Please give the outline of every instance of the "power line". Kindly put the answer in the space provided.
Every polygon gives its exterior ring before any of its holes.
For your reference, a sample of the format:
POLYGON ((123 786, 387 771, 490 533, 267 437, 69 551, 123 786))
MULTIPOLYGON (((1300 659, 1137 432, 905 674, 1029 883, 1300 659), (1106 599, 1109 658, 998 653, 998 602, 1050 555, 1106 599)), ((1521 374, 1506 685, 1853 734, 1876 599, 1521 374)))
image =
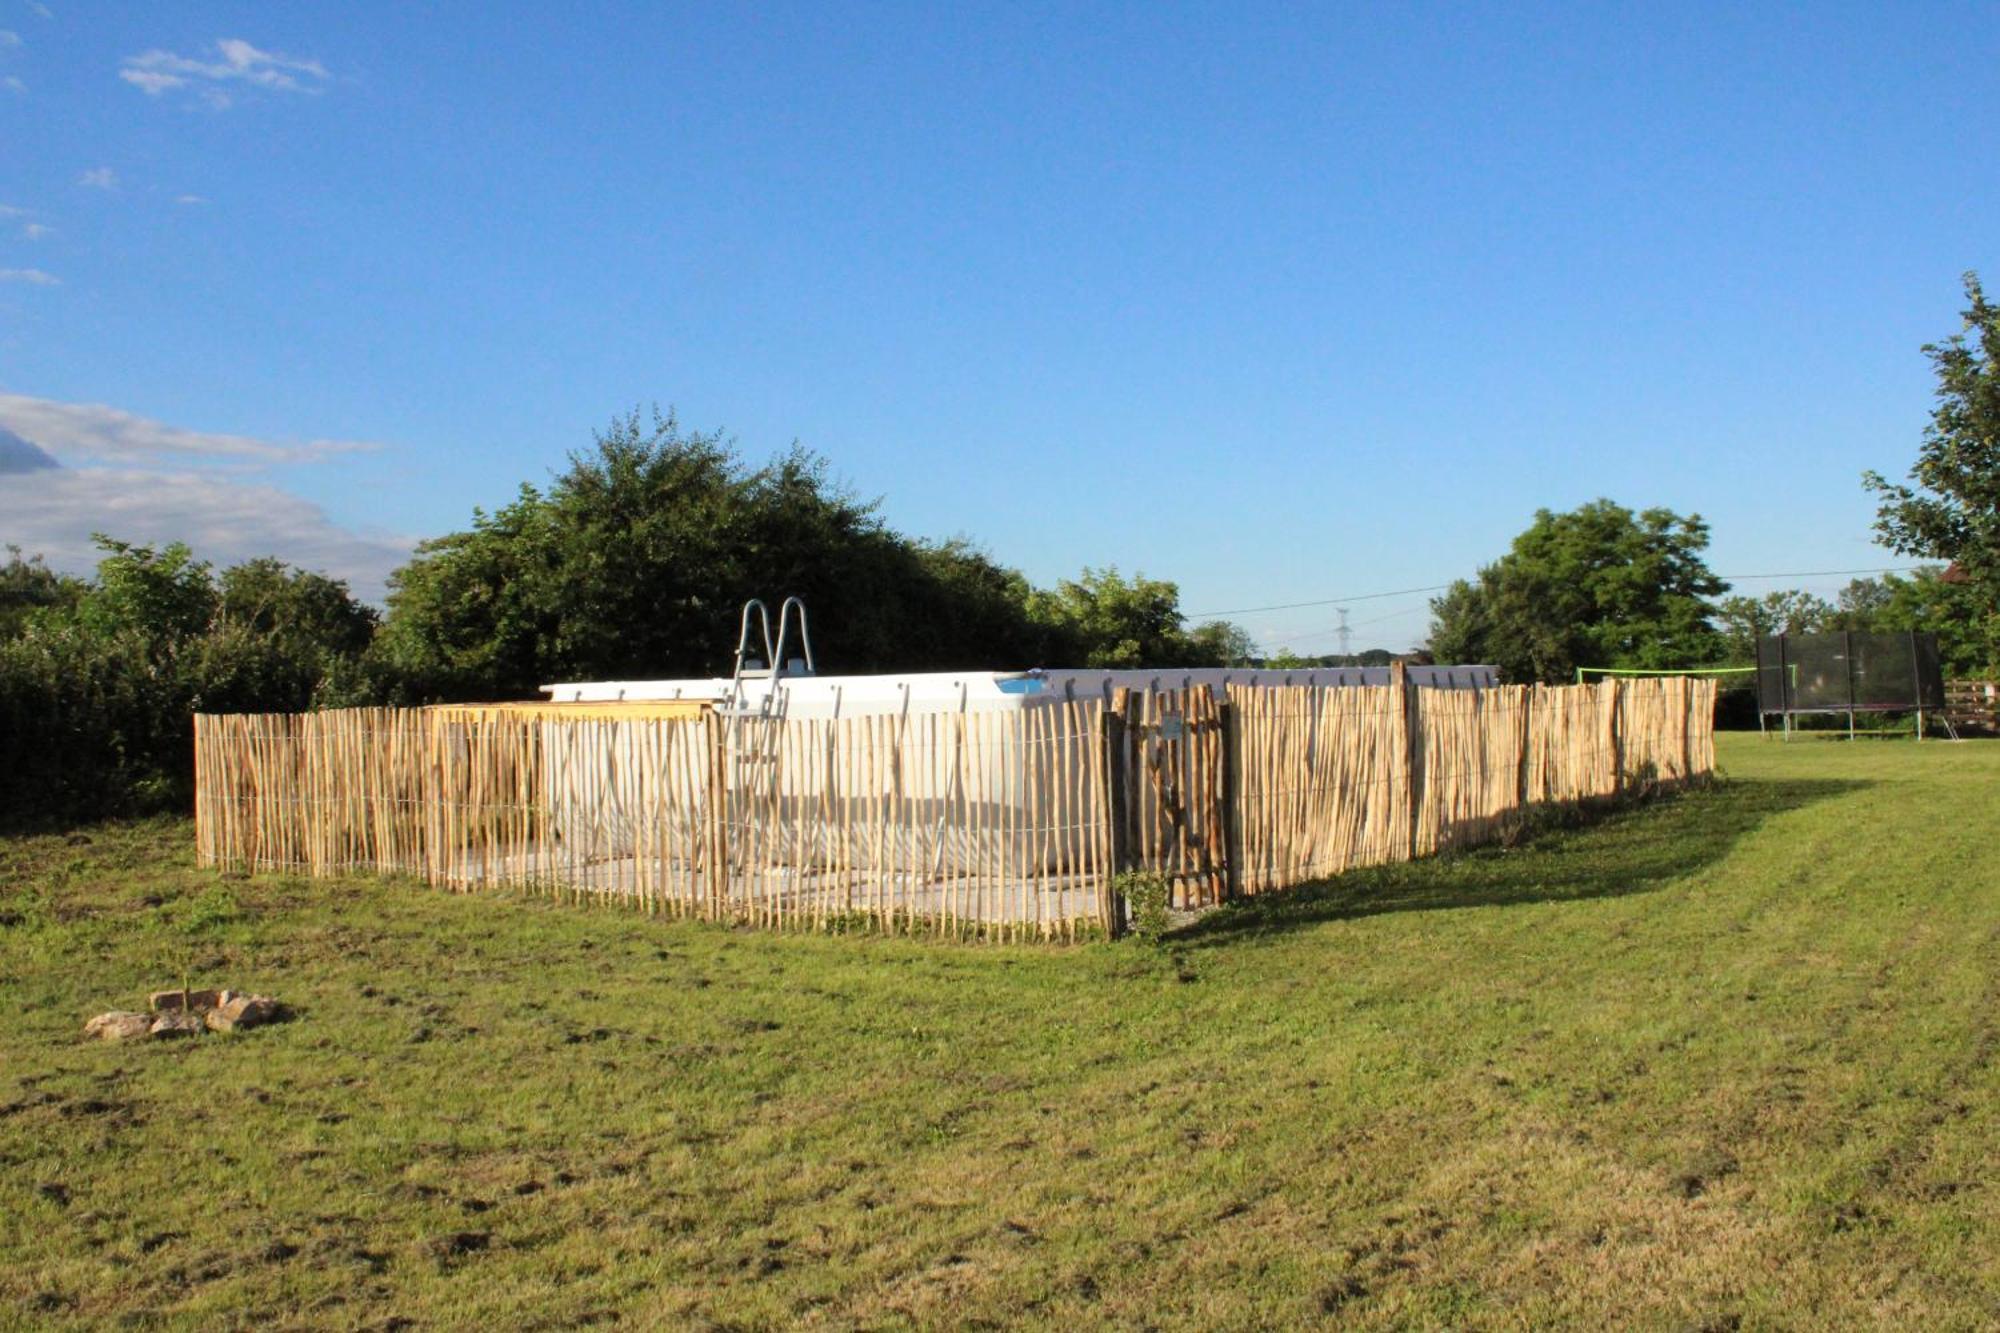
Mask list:
POLYGON ((1717 576, 1727 580, 1754 580, 1843 576, 1885 573, 1908 572, 1931 567, 1924 565, 1881 567, 1866 569, 1858 569, 1759 574, 1723 574, 1717 576))
MULTIPOLYGON (((1445 590, 1452 585, 1445 584, 1342 597, 1334 597, 1293 603, 1186 613, 1188 619, 1198 620, 1215 617, 1252 614, 1335 605, 1416 595, 1445 590)), ((1861 569, 1765 573, 1722 574, 1717 576, 1726 580, 1755 580, 1826 577, 1908 572, 1929 567, 1922 565, 1910 565, 1861 569)))
POLYGON ((1189 618, 1198 619, 1209 617, 1247 614, 1341 604, 1413 595, 1443 590, 1451 585, 1447 584, 1344 597, 1337 597, 1287 604, 1188 613, 1189 618))
MULTIPOLYGON (((1341 632, 1339 628, 1313 630, 1302 634, 1283 636, 1283 643, 1287 646, 1325 638, 1341 632)), ((1354 623, 1346 627, 1349 631, 1407 618, 1413 614, 1422 614, 1419 612, 1405 610, 1388 615, 1354 623)), ((1349 655, 1343 647, 1341 656, 1349 655)))

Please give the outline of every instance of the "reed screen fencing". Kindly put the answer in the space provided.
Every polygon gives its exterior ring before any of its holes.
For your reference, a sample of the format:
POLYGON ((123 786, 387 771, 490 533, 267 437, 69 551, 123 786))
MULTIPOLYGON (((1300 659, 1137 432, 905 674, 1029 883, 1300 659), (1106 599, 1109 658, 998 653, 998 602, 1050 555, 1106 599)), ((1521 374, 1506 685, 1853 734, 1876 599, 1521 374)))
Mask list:
POLYGON ((197 852, 202 865, 325 875, 393 872, 462 891, 507 886, 621 901, 652 911, 820 929, 854 921, 943 932, 1066 938, 1122 926, 1118 872, 1135 869, 1167 879, 1175 907, 1192 908, 1490 840, 1535 807, 1569 805, 1702 779, 1713 771, 1713 682, 1661 677, 1570 686, 1440 690, 1393 686, 1196 689, 1035 702, 1018 710, 808 719, 629 716, 451 706, 196 717, 197 852))

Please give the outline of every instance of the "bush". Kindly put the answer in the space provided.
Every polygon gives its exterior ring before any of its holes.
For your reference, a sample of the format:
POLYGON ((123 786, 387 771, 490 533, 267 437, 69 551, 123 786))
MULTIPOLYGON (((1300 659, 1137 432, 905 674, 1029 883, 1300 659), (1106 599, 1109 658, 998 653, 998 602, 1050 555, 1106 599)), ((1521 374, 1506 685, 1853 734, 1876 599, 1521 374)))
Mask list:
POLYGON ((158 551, 99 538, 106 555, 96 579, 63 598, 45 597, 22 608, 0 645, 0 821, 11 825, 188 808, 193 766, 192 715, 202 711, 295 711, 311 707, 332 685, 353 677, 353 663, 373 624, 373 613, 353 602, 343 585, 261 560, 225 572, 219 588, 206 566, 177 544, 158 551))
POLYGON ((1113 891, 1123 896, 1128 904, 1130 931, 1134 938, 1148 944, 1159 942, 1171 926, 1171 886, 1164 877, 1152 872, 1126 871, 1113 879, 1113 891))

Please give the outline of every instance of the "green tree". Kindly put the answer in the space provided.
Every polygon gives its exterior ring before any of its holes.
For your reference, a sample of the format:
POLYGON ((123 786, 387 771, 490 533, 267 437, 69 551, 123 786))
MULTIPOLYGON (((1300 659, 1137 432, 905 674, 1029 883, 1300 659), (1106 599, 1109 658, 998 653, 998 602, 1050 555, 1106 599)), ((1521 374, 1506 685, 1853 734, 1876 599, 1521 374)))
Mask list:
POLYGON ((534 487, 523 485, 515 502, 490 515, 476 508, 471 530, 421 542, 413 558, 390 576, 389 611, 369 653, 367 670, 386 700, 399 702, 478 697, 482 694, 523 693, 540 673, 536 665, 549 651, 554 626, 544 611, 551 570, 557 567, 548 509, 534 487))
POLYGON ((1661 507, 1637 513, 1601 498, 1564 514, 1542 509, 1501 558, 1480 571, 1476 581, 1459 581, 1434 601, 1429 651, 1440 662, 1492 662, 1511 680, 1557 682, 1572 678, 1577 666, 1668 667, 1713 662, 1720 646, 1707 599, 1727 589, 1702 559, 1709 531, 1698 515, 1681 516, 1661 507))
MULTIPOLYGON (((1491 663, 1498 646, 1492 596, 1488 590, 1489 581, 1482 572, 1478 583, 1462 579, 1452 582, 1443 594, 1431 601, 1432 620, 1427 649, 1436 661, 1443 663, 1491 663)), ((1516 678, 1530 680, 1535 678, 1532 670, 1516 678)))
POLYGON ((354 599, 345 583, 315 572, 298 569, 271 557, 261 557, 227 568, 218 579, 218 611, 222 622, 275 640, 294 653, 322 652, 343 656, 355 656, 369 648, 379 618, 373 609, 354 599))
POLYGON ((839 672, 1035 665, 1049 645, 1048 630, 1028 615, 1026 580, 965 542, 915 543, 886 527, 872 502, 861 501, 832 480, 824 461, 797 447, 759 468, 745 464, 722 435, 683 431, 672 413, 644 422, 636 412, 617 419, 544 490, 524 485, 515 501, 492 515, 476 511, 471 529, 427 542, 391 580, 390 607, 369 666, 385 694, 406 699, 528 696, 541 684, 566 679, 697 677, 728 673, 744 601, 799 595, 810 607, 812 639, 821 670, 839 672))
POLYGON ((1068 658, 1066 665, 1105 668, 1227 665, 1233 656, 1247 658, 1248 635, 1222 621, 1189 633, 1179 608, 1178 585, 1139 574, 1127 579, 1110 567, 1102 569, 1086 568, 1076 580, 1061 580, 1054 588, 1032 592, 1027 602, 1030 616, 1049 630, 1050 643, 1068 658))
POLYGON ((919 541, 891 546, 881 554, 888 566, 908 561, 909 569, 884 575, 901 586, 888 588, 870 618, 888 651, 871 654, 885 666, 905 668, 919 664, 937 669, 1021 668, 1051 664, 1049 635, 1028 616, 1029 581, 1018 571, 1000 564, 966 538, 956 538, 940 542, 919 541))
POLYGON ((52 571, 40 555, 24 558, 21 548, 10 544, 5 548, 8 556, 6 563, 0 566, 0 640, 10 639, 19 634, 33 616, 46 610, 73 608, 87 589, 86 582, 52 571))
POLYGON ((1185 665, 1248 666, 1257 658, 1257 644, 1247 630, 1231 622, 1216 620, 1197 625, 1189 634, 1189 657, 1185 665))
POLYGON ((1924 348, 1937 378, 1936 402, 1909 476, 1914 485, 1891 484, 1873 470, 1864 474, 1864 485, 1880 497, 1875 529, 1881 541, 1898 553, 1953 562, 1977 602, 1972 632, 1982 668, 2000 670, 2000 309, 1986 300, 1976 273, 1963 276, 1967 304, 1960 333, 1924 348))
MULTIPOLYGON (((1885 578, 1854 578, 1838 593, 1834 612, 1827 622, 1826 628, 1834 630, 1873 631, 1894 600, 1894 593, 1885 578)), ((1886 579, 1895 579, 1893 574, 1886 579)))
POLYGON ((98 565, 95 584, 79 600, 77 611, 84 626, 100 634, 137 633, 162 651, 207 629, 217 610, 218 598, 209 563, 195 560, 189 547, 179 541, 158 549, 94 534, 94 540, 104 554, 98 565))
POLYGON ((252 561, 215 575, 182 544, 156 548, 99 537, 102 558, 92 581, 51 579, 39 561, 14 559, 0 587, 21 587, 34 606, 10 635, 0 638, 0 818, 16 821, 37 816, 99 816, 131 810, 184 806, 192 773, 191 713, 202 711, 297 711, 329 699, 329 683, 352 671, 372 625, 372 613, 352 601, 342 584, 268 560, 252 561))
POLYGON ((1391 666, 1397 659, 1397 654, 1382 648, 1373 648, 1344 655, 1338 654, 1302 655, 1285 646, 1275 654, 1255 661, 1255 665, 1268 669, 1291 670, 1355 667, 1365 668, 1391 666))
POLYGON ((1722 637, 1722 658, 1729 665, 1754 665, 1758 640, 1769 635, 1815 633, 1835 626, 1836 608, 1818 596, 1801 590, 1777 590, 1756 598, 1741 595, 1723 599, 1716 607, 1715 618, 1722 637))
POLYGON ((1948 675, 1978 675, 1991 666, 1984 637, 1984 612, 1979 591, 1967 582, 1946 578, 1943 566, 1916 569, 1909 577, 1891 574, 1876 578, 1854 580, 1839 594, 1839 608, 1828 622, 1827 628, 1881 633, 1915 631, 1937 635, 1941 662, 1948 675))

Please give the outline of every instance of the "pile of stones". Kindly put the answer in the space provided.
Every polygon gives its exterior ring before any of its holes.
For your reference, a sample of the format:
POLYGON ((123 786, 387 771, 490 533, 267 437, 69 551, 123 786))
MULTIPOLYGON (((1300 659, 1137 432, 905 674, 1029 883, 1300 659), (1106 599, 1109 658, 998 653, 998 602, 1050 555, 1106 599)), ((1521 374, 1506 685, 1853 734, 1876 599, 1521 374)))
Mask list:
POLYGON ((283 1017, 283 1009, 273 997, 213 989, 193 990, 182 988, 153 993, 149 998, 149 1012, 113 1011, 98 1015, 85 1023, 84 1037, 112 1041, 195 1036, 205 1031, 228 1032, 273 1022, 283 1017))

